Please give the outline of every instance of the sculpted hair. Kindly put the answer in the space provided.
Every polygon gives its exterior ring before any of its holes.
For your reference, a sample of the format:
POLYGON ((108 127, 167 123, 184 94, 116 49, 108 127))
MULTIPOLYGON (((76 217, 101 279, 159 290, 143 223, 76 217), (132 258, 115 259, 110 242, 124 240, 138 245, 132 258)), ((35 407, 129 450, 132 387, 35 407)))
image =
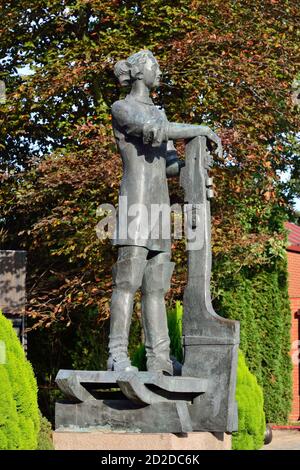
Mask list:
POLYGON ((152 52, 148 50, 142 50, 132 55, 125 60, 121 60, 116 63, 114 69, 114 73, 117 78, 122 86, 127 86, 135 80, 141 78, 143 70, 143 66, 148 58, 154 59, 152 52))

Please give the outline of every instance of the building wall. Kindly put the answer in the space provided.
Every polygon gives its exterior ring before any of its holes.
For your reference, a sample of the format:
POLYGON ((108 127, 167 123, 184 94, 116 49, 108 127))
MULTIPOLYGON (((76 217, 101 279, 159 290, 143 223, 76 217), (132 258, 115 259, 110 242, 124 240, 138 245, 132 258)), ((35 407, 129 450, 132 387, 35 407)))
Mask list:
POLYGON ((299 382, 300 374, 299 362, 300 330, 300 252, 294 252, 288 251, 288 263, 289 285, 289 293, 292 317, 291 322, 291 340, 292 348, 291 353, 293 364, 293 400, 292 409, 290 417, 291 420, 295 421, 300 419, 300 380, 299 382))

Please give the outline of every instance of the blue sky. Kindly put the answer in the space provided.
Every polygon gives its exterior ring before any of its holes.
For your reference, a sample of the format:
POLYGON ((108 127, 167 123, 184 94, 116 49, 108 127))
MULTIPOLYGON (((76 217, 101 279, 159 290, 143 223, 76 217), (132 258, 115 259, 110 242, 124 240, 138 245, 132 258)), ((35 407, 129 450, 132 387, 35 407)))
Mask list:
POLYGON ((296 210, 300 211, 300 199, 298 198, 299 199, 295 199, 295 206, 294 206, 296 210))

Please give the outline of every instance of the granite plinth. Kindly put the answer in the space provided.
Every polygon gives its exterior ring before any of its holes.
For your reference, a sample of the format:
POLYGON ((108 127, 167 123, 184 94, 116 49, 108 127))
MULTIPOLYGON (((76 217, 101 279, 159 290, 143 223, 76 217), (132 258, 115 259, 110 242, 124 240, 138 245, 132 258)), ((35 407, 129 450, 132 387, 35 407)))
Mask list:
POLYGON ((54 431, 53 436, 54 446, 56 450, 154 450, 231 450, 231 435, 223 433, 195 432, 182 435, 167 433, 153 434, 155 433, 126 433, 106 432, 96 431, 86 432, 54 431))

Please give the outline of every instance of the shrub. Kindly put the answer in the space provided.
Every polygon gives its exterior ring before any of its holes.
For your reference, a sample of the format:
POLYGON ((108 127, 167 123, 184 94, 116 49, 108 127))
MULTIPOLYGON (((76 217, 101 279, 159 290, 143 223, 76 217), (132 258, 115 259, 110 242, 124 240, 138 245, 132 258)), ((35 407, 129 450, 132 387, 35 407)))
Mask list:
POLYGON ((146 369, 146 355, 145 346, 144 344, 140 344, 134 352, 131 359, 132 365, 136 367, 141 371, 145 371, 146 369))
POLYGON ((255 450, 260 449, 263 445, 265 429, 266 429, 265 416, 263 409, 263 395, 261 387, 258 385, 256 377, 250 372, 246 364, 243 353, 239 351, 237 379, 236 397, 238 404, 238 432, 233 433, 232 438, 232 450, 255 450))
MULTIPOLYGON (((167 311, 167 315, 168 325, 170 340, 170 350, 171 356, 174 356, 181 363, 183 356, 183 352, 181 339, 182 333, 182 320, 183 308, 180 302, 176 300, 175 308, 172 308, 167 311)), ((140 370, 146 370, 146 355, 145 348, 144 344, 140 344, 133 353, 131 358, 132 364, 140 370)))
POLYGON ((26 360, 24 352, 10 321, 3 316, 0 311, 0 340, 5 346, 5 356, 2 364, 0 364, 0 394, 1 398, 0 405, 0 449, 7 450, 24 449, 33 450, 37 448, 37 438, 40 426, 40 422, 37 401, 37 386, 33 371, 30 363, 26 360))
POLYGON ((175 357, 181 363, 183 359, 182 336, 182 321, 183 309, 182 304, 177 300, 174 308, 169 309, 167 313, 168 325, 170 340, 170 347, 171 355, 175 357))
POLYGON ((52 430, 51 423, 44 417, 40 414, 40 430, 38 436, 38 441, 37 450, 53 450, 54 448, 52 438, 52 430))

